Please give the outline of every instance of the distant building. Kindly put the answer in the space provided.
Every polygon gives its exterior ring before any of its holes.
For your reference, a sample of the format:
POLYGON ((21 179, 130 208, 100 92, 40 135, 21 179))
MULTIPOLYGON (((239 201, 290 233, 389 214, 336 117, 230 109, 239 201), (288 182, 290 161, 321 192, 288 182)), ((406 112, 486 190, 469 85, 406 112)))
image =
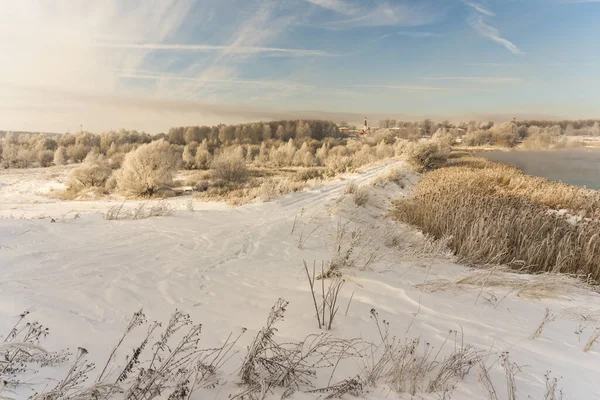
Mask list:
POLYGON ((365 133, 370 132, 370 127, 368 126, 367 117, 365 117, 364 125, 363 128, 362 132, 365 133))

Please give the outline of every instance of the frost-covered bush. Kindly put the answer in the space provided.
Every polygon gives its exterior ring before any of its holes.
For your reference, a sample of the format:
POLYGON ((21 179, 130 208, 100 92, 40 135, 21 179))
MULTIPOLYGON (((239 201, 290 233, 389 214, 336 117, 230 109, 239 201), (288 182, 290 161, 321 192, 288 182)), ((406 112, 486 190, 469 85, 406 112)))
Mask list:
POLYGON ((269 160, 276 166, 282 167, 283 166, 289 166, 293 165, 294 157, 297 150, 292 139, 290 139, 286 144, 276 147, 271 148, 269 155, 269 160))
POLYGON ((50 166, 53 162, 54 158, 54 152, 51 150, 40 150, 37 155, 38 161, 41 167, 46 167, 50 166))
POLYGON ((406 147, 406 152, 407 160, 417 171, 424 171, 434 169, 443 165, 446 161, 449 154, 448 149, 444 149, 438 142, 432 141, 425 141, 427 142, 412 143, 406 147))
POLYGON ((190 145, 186 145, 183 150, 182 156, 183 166, 186 169, 192 169, 195 163, 195 159, 191 149, 190 145))
POLYGON ((141 147, 127 154, 119 171, 116 179, 117 189, 122 193, 135 196, 151 196, 161 189, 167 188, 173 183, 173 175, 177 170, 181 163, 181 156, 170 144, 163 139, 139 146, 141 147))
POLYGON ((206 170, 210 168, 211 160, 212 162, 212 157, 209 151, 205 149, 199 148, 198 148, 196 152, 195 159, 195 165, 197 169, 206 170))
POLYGON ((112 172, 103 156, 99 156, 94 153, 90 153, 82 164, 70 172, 68 179, 68 188, 74 192, 78 192, 87 188, 102 188, 104 187, 112 172))
POLYGON ((221 154, 217 155, 211 164, 211 171, 213 178, 231 182, 242 182, 247 179, 248 173, 244 155, 241 147, 239 147, 233 151, 229 150, 223 151, 221 154))
POLYGON ((88 147, 82 144, 76 144, 76 145, 68 147, 66 151, 68 158, 72 160, 73 162, 78 163, 84 160, 89 152, 90 152, 90 147, 88 147))

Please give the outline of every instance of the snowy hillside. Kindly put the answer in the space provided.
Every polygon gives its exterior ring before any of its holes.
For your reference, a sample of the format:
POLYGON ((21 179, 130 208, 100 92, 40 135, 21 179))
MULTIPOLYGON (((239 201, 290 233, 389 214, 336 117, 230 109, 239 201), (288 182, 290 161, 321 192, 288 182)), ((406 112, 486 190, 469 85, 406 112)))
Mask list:
MULTIPOLYGON (((516 275, 496 269, 479 271, 455 264, 445 248, 422 237, 418 232, 387 217, 393 198, 409 194, 418 177, 406 170, 400 183, 385 180, 390 168, 404 168, 398 160, 338 180, 267 203, 256 203, 233 209, 220 203, 190 203, 190 198, 173 198, 174 215, 138 220, 105 220, 104 215, 116 202, 63 202, 39 203, 39 197, 0 197, 0 334, 8 333, 22 311, 30 311, 28 318, 50 327, 50 335, 41 344, 49 350, 86 348, 89 360, 103 366, 134 312, 142 308, 149 320, 166 321, 174 310, 181 310, 203 325, 201 345, 207 347, 221 346, 232 332, 235 337, 247 328, 235 347, 239 351, 225 363, 216 386, 194 392, 192 399, 225 399, 242 391, 238 370, 248 347, 264 324, 271 308, 280 297, 289 302, 284 320, 277 323, 276 341, 300 340, 319 331, 303 261, 311 268, 341 256, 350 266, 342 270, 345 281, 339 296, 339 309, 329 333, 335 337, 381 343, 380 332, 373 316, 389 324, 389 333, 402 341, 419 338, 414 357, 430 352, 438 361, 467 344, 477 351, 489 373, 498 399, 509 399, 505 368, 515 367, 516 399, 548 399, 545 374, 556 377, 566 399, 600 399, 600 343, 587 352, 582 351, 600 321, 600 295, 577 284, 557 277, 516 275), (367 205, 358 207, 352 194, 346 194, 349 182, 368 189, 367 205), (548 322, 540 326, 548 307, 548 322)), ((363 374, 371 361, 347 358, 334 368, 319 368, 313 384, 316 389, 363 374)), ((478 362, 463 379, 452 379, 452 399, 490 399, 478 362)), ((45 377, 59 378, 71 365, 67 363, 27 375, 28 382, 6 396, 22 399, 54 383, 45 377)), ((411 398, 410 393, 397 393, 382 379, 373 387, 365 387, 360 397, 372 399, 411 398)), ((289 399, 325 398, 330 392, 305 393, 311 388, 301 386, 289 399)), ((436 399, 442 397, 438 391, 419 390, 413 398, 436 399)), ((132 352, 127 343, 117 354, 117 364, 132 352)), ((280 398, 285 389, 275 389, 266 398, 280 398)), ((125 208, 134 208, 137 202, 126 202, 125 208)))

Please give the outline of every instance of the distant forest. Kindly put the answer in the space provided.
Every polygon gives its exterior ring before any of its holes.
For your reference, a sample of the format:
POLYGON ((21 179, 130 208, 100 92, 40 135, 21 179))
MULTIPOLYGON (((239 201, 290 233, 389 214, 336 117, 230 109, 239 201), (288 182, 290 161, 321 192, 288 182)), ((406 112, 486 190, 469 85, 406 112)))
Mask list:
POLYGON ((172 144, 183 145, 193 143, 200 143, 205 140, 214 143, 229 144, 233 143, 244 144, 255 144, 273 139, 284 141, 302 139, 310 139, 321 140, 327 137, 340 137, 339 127, 334 123, 329 121, 311 120, 283 120, 279 121, 262 122, 232 125, 175 127, 170 129, 165 138, 172 144))

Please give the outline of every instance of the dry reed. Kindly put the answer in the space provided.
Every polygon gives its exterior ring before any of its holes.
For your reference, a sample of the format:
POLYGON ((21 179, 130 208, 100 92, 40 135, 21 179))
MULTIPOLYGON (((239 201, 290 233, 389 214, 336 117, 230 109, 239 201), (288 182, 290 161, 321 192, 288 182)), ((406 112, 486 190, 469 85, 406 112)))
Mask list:
POLYGON ((527 176, 512 168, 486 163, 482 169, 467 165, 444 168, 427 174, 416 187, 413 197, 399 200, 395 204, 395 216, 402 221, 418 226, 427 234, 436 239, 450 237, 449 246, 462 262, 484 264, 504 264, 526 272, 559 272, 578 276, 590 281, 600 282, 600 222, 600 193, 527 176), (549 208, 558 209, 567 208, 570 212, 552 212, 549 208))

